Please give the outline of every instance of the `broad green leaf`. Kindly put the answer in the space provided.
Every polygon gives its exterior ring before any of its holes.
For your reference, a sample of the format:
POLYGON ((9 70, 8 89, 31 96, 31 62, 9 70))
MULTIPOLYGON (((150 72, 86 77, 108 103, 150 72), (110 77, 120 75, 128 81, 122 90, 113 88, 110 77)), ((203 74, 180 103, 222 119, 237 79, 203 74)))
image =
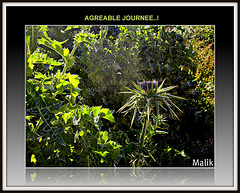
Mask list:
POLYGON ((49 48, 50 48, 56 52, 63 57, 66 63, 67 59, 64 55, 64 52, 61 46, 61 43, 59 42, 53 41, 49 39, 41 38, 43 39, 38 40, 39 44, 42 45, 40 44, 47 46, 49 48))
POLYGON ((93 112, 93 116, 96 117, 99 115, 100 111, 100 109, 103 107, 101 106, 95 106, 91 108, 92 112, 93 112))
POLYGON ((72 95, 75 101, 76 99, 76 98, 78 95, 79 94, 77 88, 74 88, 71 83, 70 87, 71 97, 72 95))
POLYGON ((108 140, 108 132, 105 132, 107 131, 102 132, 100 130, 98 140, 98 144, 106 144, 106 143, 108 140))
POLYGON ((93 151, 93 152, 98 154, 102 156, 102 157, 106 157, 106 155, 110 152, 106 151, 102 152, 103 151, 93 151))
POLYGON ((48 76, 41 74, 43 73, 37 72, 35 74, 35 79, 46 79, 47 77, 48 76))
POLYGON ((35 164, 37 162, 36 158, 34 154, 32 154, 31 157, 31 162, 33 162, 35 164))
POLYGON ((83 136, 85 132, 82 130, 79 132, 80 137, 81 136, 82 137, 83 136))
POLYGON ((104 108, 100 110, 100 117, 108 120, 112 123, 116 122, 115 121, 114 116, 113 116, 111 111, 109 109, 105 108, 104 108))
POLYGON ((64 87, 70 84, 68 83, 70 82, 63 80, 61 80, 59 84, 56 85, 57 90, 58 89, 62 87, 64 87))
POLYGON ((63 51, 64 56, 68 56, 70 52, 68 48, 64 49, 64 53, 63 51))
POLYGON ((52 58, 49 58, 50 62, 51 63, 47 63, 45 64, 49 64, 53 66, 60 66, 64 64, 60 62, 58 62, 52 58))
POLYGON ((68 120, 72 117, 73 113, 71 112, 67 113, 64 113, 62 116, 62 117, 64 120, 65 124, 66 124, 68 120))
POLYGON ((106 146, 110 145, 110 147, 114 149, 118 149, 122 147, 122 146, 118 144, 114 141, 109 141, 106 145, 106 146))
POLYGON ((71 75, 69 72, 68 75, 69 81, 73 86, 74 88, 78 88, 79 80, 78 75, 71 75))
POLYGON ((54 66, 60 66, 64 64, 62 63, 57 61, 52 58, 48 57, 47 54, 37 53, 36 52, 34 53, 33 54, 29 56, 28 62, 32 64, 34 63, 35 64, 46 64, 54 66))
POLYGON ((86 106, 83 106, 82 109, 82 115, 86 115, 84 114, 89 115, 90 115, 90 108, 86 106))

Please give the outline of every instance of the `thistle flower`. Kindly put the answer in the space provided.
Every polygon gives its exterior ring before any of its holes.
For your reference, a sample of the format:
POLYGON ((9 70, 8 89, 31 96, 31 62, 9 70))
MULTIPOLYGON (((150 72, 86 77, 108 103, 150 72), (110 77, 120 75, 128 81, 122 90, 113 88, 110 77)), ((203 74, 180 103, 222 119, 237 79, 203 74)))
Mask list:
POLYGON ((122 112, 125 108, 129 108, 122 113, 126 114, 130 111, 134 110, 130 127, 131 130, 135 117, 137 116, 137 112, 140 113, 140 119, 143 120, 143 125, 140 140, 140 147, 142 151, 144 145, 145 137, 147 137, 147 130, 151 122, 151 117, 154 121, 155 129, 157 129, 160 118, 161 117, 160 112, 160 108, 165 109, 163 110, 169 111, 172 116, 178 119, 177 115, 172 109, 174 106, 177 110, 181 111, 177 105, 173 103, 171 99, 174 98, 187 100, 183 98, 173 95, 167 92, 177 87, 175 86, 170 86, 163 88, 165 78, 162 83, 158 87, 158 83, 156 80, 139 82, 139 85, 133 82, 134 89, 126 87, 129 90, 121 93, 131 94, 128 100, 117 112, 122 112), (156 115, 152 112, 155 111, 156 115))
POLYGON ((153 87, 153 91, 157 86, 158 84, 159 83, 155 80, 151 81, 144 81, 139 83, 141 88, 146 91, 149 89, 152 89, 153 87))

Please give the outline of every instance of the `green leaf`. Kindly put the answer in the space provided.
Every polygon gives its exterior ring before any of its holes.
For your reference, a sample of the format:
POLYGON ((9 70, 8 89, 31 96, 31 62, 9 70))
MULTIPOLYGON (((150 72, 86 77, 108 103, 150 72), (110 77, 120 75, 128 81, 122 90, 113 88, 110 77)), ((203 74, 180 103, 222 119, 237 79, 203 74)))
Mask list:
POLYGON ((79 25, 70 25, 72 26, 68 26, 64 31, 70 30, 73 29, 78 29, 82 27, 79 25))
POLYGON ((166 106, 169 110, 169 111, 172 116, 173 117, 177 118, 179 120, 178 116, 176 114, 172 109, 170 106, 170 105, 167 101, 163 99, 163 101, 166 105, 166 106))
POLYGON ((177 87, 178 86, 171 86, 158 90, 157 91, 158 94, 161 93, 169 91, 177 87))
POLYGON ((96 117, 99 115, 100 111, 100 109, 103 107, 101 106, 95 106, 91 108, 92 112, 93 112, 93 116, 96 117))
POLYGON ((68 77, 69 81, 73 86, 74 88, 78 88, 79 80, 78 75, 72 75, 69 73, 68 72, 68 77))
POLYGON ((122 147, 122 146, 118 144, 114 141, 110 141, 106 144, 107 148, 109 146, 113 149, 118 149, 122 147))
POLYGON ((74 88, 71 83, 70 88, 71 96, 73 96, 73 97, 76 101, 76 98, 78 95, 79 94, 77 88, 74 88))
POLYGON ((72 117, 73 113, 71 112, 67 113, 64 113, 62 117, 64 120, 65 124, 66 124, 68 120, 72 117))
POLYGON ((69 55, 70 52, 68 48, 64 49, 63 55, 65 56, 65 57, 69 55))
MULTIPOLYGON (((57 61, 52 58, 48 57, 47 54, 37 53, 35 52, 29 56, 28 61, 29 65, 32 64, 30 65, 37 64, 46 64, 54 66, 60 66, 64 64, 62 63, 57 61)), ((32 66, 29 67, 32 69, 32 66)))
POLYGON ((162 88, 164 83, 166 79, 164 79, 159 87, 158 86, 157 93, 162 89, 160 88, 162 88))
POLYGON ((27 63, 26 70, 26 76, 27 78, 33 75, 33 72, 29 65, 29 63, 27 63))
POLYGON ((106 143, 108 140, 108 132, 106 131, 102 132, 100 131, 99 133, 98 144, 106 144, 106 143))
POLYGON ((179 107, 175 104, 168 98, 167 100, 177 109, 181 112, 182 112, 179 107))
POLYGON ((166 93, 167 96, 174 98, 183 100, 187 100, 187 99, 177 96, 169 94, 170 93, 166 93))
POLYGON ((102 157, 106 157, 106 155, 110 152, 106 151, 102 152, 103 151, 93 151, 93 152, 98 154, 102 156, 102 157))
POLYGON ((138 106, 140 102, 141 101, 136 101, 136 105, 134 106, 135 110, 134 108, 134 113, 132 117, 130 128, 131 130, 133 123, 133 122, 135 118, 138 108, 138 106))
POLYGON ((145 92, 141 87, 136 84, 137 83, 132 82, 133 84, 141 94, 144 94, 145 92))
POLYGON ((100 110, 100 117, 108 120, 112 123, 116 122, 115 121, 114 116, 113 116, 111 111, 109 109, 105 108, 104 108, 100 110))
POLYGON ((79 136, 83 137, 81 136, 83 136, 85 132, 82 130, 79 132, 79 136))
POLYGON ((61 44, 67 41, 67 40, 63 42, 52 41, 50 38, 43 38, 39 40, 38 39, 38 43, 41 45, 44 45, 48 47, 49 48, 50 48, 56 52, 63 57, 66 63, 68 60, 68 59, 64 54, 64 52, 61 46, 61 44))
POLYGON ((31 162, 33 162, 35 164, 37 162, 36 158, 34 154, 32 154, 31 157, 31 162))
POLYGON ((131 96, 127 102, 116 112, 120 112, 128 106, 132 106, 130 105, 136 100, 137 96, 136 95, 132 95, 134 96, 131 96))

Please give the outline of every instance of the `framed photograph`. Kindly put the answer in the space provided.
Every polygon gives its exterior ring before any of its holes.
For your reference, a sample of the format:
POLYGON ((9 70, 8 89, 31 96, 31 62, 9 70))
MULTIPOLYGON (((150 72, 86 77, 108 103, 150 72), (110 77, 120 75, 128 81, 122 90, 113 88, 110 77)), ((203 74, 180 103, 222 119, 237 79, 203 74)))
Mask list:
POLYGON ((238 190, 238 145, 237 119, 238 61, 238 4, 233 2, 229 3, 170 3, 155 2, 130 3, 126 2, 110 3, 83 2, 71 3, 2 3, 2 64, 3 108, 2 112, 3 190, 82 190, 100 191, 105 190, 125 191, 190 190, 238 190))

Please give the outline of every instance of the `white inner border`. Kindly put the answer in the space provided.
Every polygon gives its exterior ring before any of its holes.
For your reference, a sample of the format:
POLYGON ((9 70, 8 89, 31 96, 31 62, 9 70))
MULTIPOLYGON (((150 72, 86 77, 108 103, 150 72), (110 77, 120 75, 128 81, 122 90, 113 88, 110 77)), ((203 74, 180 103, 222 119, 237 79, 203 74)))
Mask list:
POLYGON ((2 133, 2 150, 3 154, 2 163, 2 190, 53 190, 117 190, 180 190, 178 191, 187 190, 237 190, 238 184, 238 173, 237 175, 238 167, 238 148, 237 144, 238 136, 237 126, 238 114, 238 102, 237 98, 238 90, 238 56, 237 58, 238 50, 238 3, 230 3, 226 2, 222 3, 214 3, 210 2, 200 3, 181 3, 177 2, 165 3, 155 3, 151 2, 137 3, 128 2, 116 3, 115 2, 109 3, 99 3, 94 2, 88 3, 39 3, 19 3, 11 2, 5 3, 5 1, 2 5, 2 86, 3 90, 2 101, 2 124, 3 128, 2 133), (9 6, 83 6, 146 6, 234 6, 234 161, 234 168, 233 172, 234 178, 234 187, 6 187, 6 174, 7 176, 6 168, 6 47, 7 49, 6 40, 6 8, 9 6))

